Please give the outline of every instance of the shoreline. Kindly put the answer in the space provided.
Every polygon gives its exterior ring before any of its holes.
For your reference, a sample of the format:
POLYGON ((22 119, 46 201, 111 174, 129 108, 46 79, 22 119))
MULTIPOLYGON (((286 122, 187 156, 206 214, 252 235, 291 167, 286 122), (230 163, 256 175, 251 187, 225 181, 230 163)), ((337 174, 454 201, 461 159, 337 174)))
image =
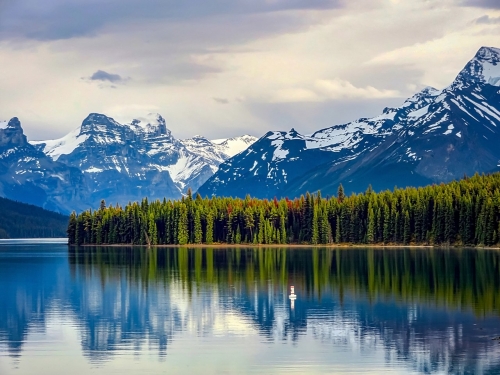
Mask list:
POLYGON ((78 245, 72 244, 68 244, 69 247, 122 247, 145 248, 213 248, 217 249, 232 248, 298 248, 296 249, 305 248, 346 248, 375 248, 382 249, 386 248, 393 249, 397 248, 422 249, 433 248, 442 249, 463 248, 493 250, 500 250, 500 247, 475 246, 457 245, 421 245, 376 244, 318 244, 314 245, 310 244, 235 244, 228 244, 218 243, 216 244, 189 244, 183 245, 173 244, 153 245, 115 244, 84 244, 78 245))

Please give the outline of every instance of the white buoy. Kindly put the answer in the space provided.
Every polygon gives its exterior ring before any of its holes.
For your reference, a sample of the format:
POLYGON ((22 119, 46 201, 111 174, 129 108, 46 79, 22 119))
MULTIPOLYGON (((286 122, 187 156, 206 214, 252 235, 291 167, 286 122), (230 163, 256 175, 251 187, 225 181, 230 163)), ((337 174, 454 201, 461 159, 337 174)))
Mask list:
POLYGON ((294 292, 294 286, 291 286, 291 293, 289 297, 291 299, 296 299, 296 296, 294 292))
POLYGON ((294 292, 294 286, 291 286, 291 295, 290 293, 289 298, 291 301, 291 307, 293 311, 294 308, 294 303, 297 297, 295 293, 294 292))

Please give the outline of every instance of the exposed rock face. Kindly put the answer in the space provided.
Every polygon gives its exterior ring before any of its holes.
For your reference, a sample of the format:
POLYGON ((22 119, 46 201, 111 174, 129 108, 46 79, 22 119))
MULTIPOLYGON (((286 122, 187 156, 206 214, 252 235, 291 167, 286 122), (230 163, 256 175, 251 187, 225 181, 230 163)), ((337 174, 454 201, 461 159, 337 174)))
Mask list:
POLYGON ((80 209, 86 207, 87 194, 88 190, 84 176, 79 170, 53 160, 28 143, 20 123, 16 117, 7 122, 0 122, 0 195, 7 198, 40 206, 52 210, 66 213, 73 209, 80 209))
POLYGON ((230 140, 217 140, 215 144, 200 135, 186 140, 176 140, 166 126, 164 118, 156 113, 137 118, 128 123, 122 124, 103 114, 92 113, 85 119, 80 127, 62 138, 56 140, 31 142, 35 147, 54 160, 79 169, 86 177, 89 190, 88 203, 95 208, 103 198, 109 203, 118 203, 123 204, 147 197, 151 199, 179 199, 190 187, 194 192, 216 171, 220 163, 228 159, 232 152, 239 151, 256 138, 250 136, 238 137, 232 140, 231 147, 227 146, 230 140))
POLYGON ((25 146, 28 142, 26 137, 23 132, 20 121, 17 117, 13 117, 9 122, 0 122, 0 147, 21 147, 25 146))

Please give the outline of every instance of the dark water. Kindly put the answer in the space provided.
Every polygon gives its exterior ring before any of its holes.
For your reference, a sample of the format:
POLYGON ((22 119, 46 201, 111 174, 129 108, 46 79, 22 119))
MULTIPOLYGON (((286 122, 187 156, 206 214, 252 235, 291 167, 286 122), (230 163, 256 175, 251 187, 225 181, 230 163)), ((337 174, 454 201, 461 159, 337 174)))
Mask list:
POLYGON ((421 373, 460 374, 500 374, 500 341, 492 339, 500 335, 500 252, 484 250, 388 249, 183 249, 87 248, 68 253, 68 248, 61 244, 0 243, 0 374, 142 374, 333 373, 417 374, 421 373), (296 299, 293 304, 289 297, 291 284, 295 286, 296 299))

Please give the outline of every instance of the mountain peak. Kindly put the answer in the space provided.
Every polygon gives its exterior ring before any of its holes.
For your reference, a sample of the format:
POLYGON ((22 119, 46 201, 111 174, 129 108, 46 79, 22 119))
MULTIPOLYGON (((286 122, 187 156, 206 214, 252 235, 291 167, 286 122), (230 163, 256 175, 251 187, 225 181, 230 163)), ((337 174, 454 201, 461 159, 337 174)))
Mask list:
POLYGON ((16 128, 20 129, 21 128, 21 124, 18 118, 16 117, 14 117, 9 121, 7 126, 12 128, 16 128))
POLYGON ((500 50, 499 48, 491 47, 486 47, 484 46, 480 48, 476 54, 475 58, 492 63, 498 64, 500 61, 500 50))
POLYGON ((112 118, 107 116, 103 114, 95 113, 91 113, 83 120, 80 130, 80 135, 87 134, 85 133, 101 132, 105 129, 113 128, 121 125, 112 118))
POLYGON ((8 121, 0 121, 0 129, 14 128, 15 129, 21 129, 21 124, 18 118, 16 117, 14 117, 8 121))
POLYGON ((130 123, 126 124, 135 129, 139 128, 149 134, 152 134, 156 136, 163 136, 165 135, 169 137, 172 135, 169 129, 167 129, 165 120, 160 114, 156 113, 148 113, 147 115, 133 119, 130 123))
POLYGON ((459 74, 452 85, 454 87, 460 86, 461 87, 469 83, 479 83, 488 84, 494 86, 500 86, 500 49, 492 47, 481 47, 472 60, 471 59, 459 74))
POLYGON ((7 146, 5 145, 14 146, 23 146, 27 144, 27 139, 23 132, 20 121, 17 117, 14 117, 8 121, 0 121, 0 146, 7 146))

